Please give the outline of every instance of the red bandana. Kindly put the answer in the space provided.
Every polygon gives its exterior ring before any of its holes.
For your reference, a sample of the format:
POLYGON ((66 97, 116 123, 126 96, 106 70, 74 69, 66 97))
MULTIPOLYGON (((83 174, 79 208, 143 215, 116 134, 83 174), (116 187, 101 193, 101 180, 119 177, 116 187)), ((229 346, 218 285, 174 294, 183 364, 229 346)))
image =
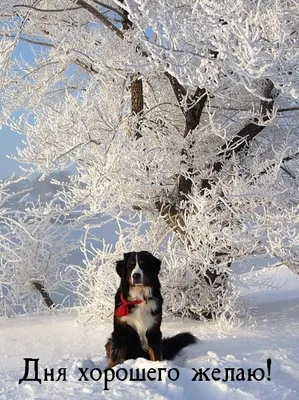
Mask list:
POLYGON ((126 301, 121 292, 120 297, 122 304, 116 309, 115 314, 118 318, 119 317, 127 316, 129 313, 129 305, 134 305, 139 304, 143 302, 143 300, 138 299, 130 301, 126 301))

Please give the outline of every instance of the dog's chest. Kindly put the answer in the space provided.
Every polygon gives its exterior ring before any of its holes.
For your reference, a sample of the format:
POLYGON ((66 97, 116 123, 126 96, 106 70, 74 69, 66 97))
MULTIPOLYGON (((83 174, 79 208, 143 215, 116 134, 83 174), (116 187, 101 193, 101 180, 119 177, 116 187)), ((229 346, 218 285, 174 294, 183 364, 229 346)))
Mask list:
POLYGON ((134 308, 128 315, 121 318, 122 321, 125 322, 133 328, 135 329, 139 336, 141 343, 142 347, 146 350, 148 347, 148 343, 146 335, 146 332, 152 328, 155 322, 155 315, 152 313, 157 310, 158 306, 157 300, 152 298, 137 305, 134 308))

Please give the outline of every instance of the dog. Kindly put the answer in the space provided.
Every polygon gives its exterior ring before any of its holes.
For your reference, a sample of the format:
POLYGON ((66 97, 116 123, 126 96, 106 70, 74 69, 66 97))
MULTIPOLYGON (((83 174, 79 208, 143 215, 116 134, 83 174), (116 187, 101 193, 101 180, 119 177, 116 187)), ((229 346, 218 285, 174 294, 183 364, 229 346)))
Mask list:
POLYGON ((123 260, 116 261, 116 271, 121 280, 120 285, 115 296, 114 321, 114 329, 111 336, 105 346, 108 359, 108 368, 111 368, 120 363, 128 359, 135 359, 142 357, 153 361, 170 360, 174 358, 180 350, 189 345, 197 342, 197 339, 191 334, 187 332, 178 334, 170 338, 162 338, 161 329, 163 299, 160 290, 160 284, 158 276, 160 271, 161 261, 150 253, 146 251, 125 253, 123 260))

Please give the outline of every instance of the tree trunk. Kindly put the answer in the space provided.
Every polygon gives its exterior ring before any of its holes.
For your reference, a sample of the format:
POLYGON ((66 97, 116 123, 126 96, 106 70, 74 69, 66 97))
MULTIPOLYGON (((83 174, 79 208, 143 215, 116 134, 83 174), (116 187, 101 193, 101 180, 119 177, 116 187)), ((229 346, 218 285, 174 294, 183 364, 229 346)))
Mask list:
POLYGON ((33 286, 37 289, 43 298, 48 308, 50 308, 50 309, 55 307, 55 305, 51 298, 50 297, 49 293, 48 293, 43 285, 40 281, 32 281, 33 286))

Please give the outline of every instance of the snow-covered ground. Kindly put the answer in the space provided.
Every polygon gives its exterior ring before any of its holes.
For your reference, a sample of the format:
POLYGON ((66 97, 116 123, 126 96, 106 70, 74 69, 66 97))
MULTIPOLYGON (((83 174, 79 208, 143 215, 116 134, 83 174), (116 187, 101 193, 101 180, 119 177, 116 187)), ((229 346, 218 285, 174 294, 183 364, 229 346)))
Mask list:
MULTIPOLYGON (((243 291, 244 297, 254 305, 254 317, 240 327, 229 330, 216 324, 207 324, 186 320, 182 321, 164 318, 162 329, 165 336, 188 330, 195 334, 201 341, 185 350, 172 362, 152 362, 141 359, 128 361, 114 369, 120 368, 145 370, 163 368, 170 369, 177 368, 179 372, 179 380, 173 381, 162 371, 160 381, 147 379, 139 382, 114 380, 107 384, 109 390, 104 390, 104 379, 97 381, 80 379, 81 375, 79 368, 88 369, 86 376, 95 368, 104 369, 106 365, 104 350, 105 341, 111 332, 112 322, 85 325, 77 323, 75 314, 63 315, 48 315, 29 317, 22 316, 12 319, 0 319, 0 399, 11 400, 26 399, 50 400, 85 399, 160 400, 164 399, 239 400, 299 400, 299 277, 292 274, 284 266, 273 271, 261 270, 253 274, 245 274, 243 278, 244 283, 250 283, 251 287, 243 291), (223 381, 227 368, 234 368, 237 375, 243 369, 247 378, 247 370, 261 368, 265 371, 265 378, 260 381, 255 380, 223 381), (39 359, 38 377, 42 379, 42 383, 28 381, 18 382, 24 375, 25 358, 39 359), (66 368, 66 381, 43 381, 43 371, 46 367, 50 371, 53 367, 56 379, 58 368, 66 368), (206 370, 206 374, 210 379, 212 370, 216 380, 205 381, 204 374, 201 381, 191 381, 196 373, 192 368, 206 370), (268 375, 267 358, 271 358, 270 381, 268 375)), ((29 377, 34 377, 34 373, 30 370, 29 377)), ((96 369, 93 376, 97 379, 96 369)), ((151 372, 151 377, 155 376, 155 372, 151 372)))

